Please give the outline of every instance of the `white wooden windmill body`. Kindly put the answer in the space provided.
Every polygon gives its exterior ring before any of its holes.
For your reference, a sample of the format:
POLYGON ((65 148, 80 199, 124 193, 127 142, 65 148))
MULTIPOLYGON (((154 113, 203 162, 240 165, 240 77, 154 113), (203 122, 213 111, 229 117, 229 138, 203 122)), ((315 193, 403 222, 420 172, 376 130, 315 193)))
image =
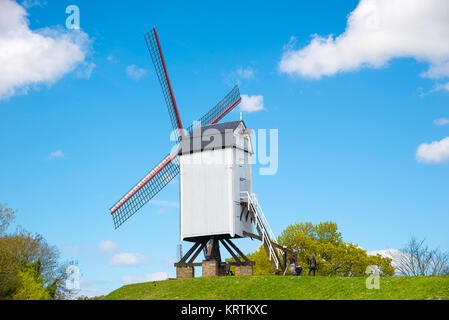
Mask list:
POLYGON ((182 140, 180 158, 180 229, 181 241, 205 236, 238 237, 244 237, 244 231, 253 233, 253 226, 250 216, 244 211, 242 216, 241 196, 242 192, 252 192, 251 156, 253 152, 249 131, 242 120, 203 127, 195 134, 182 140))

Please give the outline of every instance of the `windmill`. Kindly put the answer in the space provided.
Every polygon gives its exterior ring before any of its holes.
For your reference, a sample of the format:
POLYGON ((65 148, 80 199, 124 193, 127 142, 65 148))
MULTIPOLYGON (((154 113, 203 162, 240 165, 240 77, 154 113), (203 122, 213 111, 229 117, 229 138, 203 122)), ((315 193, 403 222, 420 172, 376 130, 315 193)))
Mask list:
POLYGON ((119 227, 155 196, 180 173, 180 212, 181 240, 190 241, 194 246, 175 264, 178 278, 194 277, 194 266, 202 266, 203 276, 214 275, 227 275, 231 264, 222 262, 219 242, 232 255, 236 262, 236 274, 252 274, 252 263, 230 239, 249 237, 262 240, 275 270, 286 269, 286 250, 274 242, 274 237, 251 189, 251 168, 249 160, 252 154, 250 132, 242 121, 217 123, 241 102, 238 86, 234 87, 224 98, 193 125, 185 129, 182 124, 179 111, 168 74, 159 39, 155 27, 144 36, 163 94, 177 143, 176 151, 169 154, 149 172, 110 209, 115 228, 119 227), (226 156, 230 163, 221 162, 216 166, 205 166, 197 161, 198 155, 211 159, 218 155, 226 156), (205 259, 201 264, 193 261, 204 251, 205 259), (259 236, 253 233, 253 225, 258 230, 259 236), (214 143, 204 144, 206 137, 214 143), (280 257, 281 251, 285 257, 282 264, 280 257), (241 162, 246 157, 246 162, 241 162))

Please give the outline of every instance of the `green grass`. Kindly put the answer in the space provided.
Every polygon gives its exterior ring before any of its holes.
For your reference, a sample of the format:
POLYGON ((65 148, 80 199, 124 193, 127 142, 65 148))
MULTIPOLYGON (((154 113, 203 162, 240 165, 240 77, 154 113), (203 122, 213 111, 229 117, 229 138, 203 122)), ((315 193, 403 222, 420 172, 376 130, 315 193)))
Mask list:
POLYGON ((238 277, 219 277, 184 279, 142 283, 123 286, 106 296, 105 300, 239 300, 253 299, 270 300, 335 299, 355 300, 360 299, 378 299, 385 300, 394 299, 409 300, 440 299, 449 300, 449 276, 409 277, 392 277, 380 278, 380 290, 367 290, 365 283, 366 279, 362 277, 345 278, 333 277, 321 277, 267 276, 260 276, 238 277))

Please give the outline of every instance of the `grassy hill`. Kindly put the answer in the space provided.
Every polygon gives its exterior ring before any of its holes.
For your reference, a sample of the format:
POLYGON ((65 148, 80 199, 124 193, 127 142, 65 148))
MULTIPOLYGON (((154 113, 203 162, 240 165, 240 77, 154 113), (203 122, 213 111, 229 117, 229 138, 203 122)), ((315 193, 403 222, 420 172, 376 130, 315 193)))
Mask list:
POLYGON ((112 292, 104 298, 108 300, 203 300, 243 300, 247 299, 278 300, 325 299, 440 299, 449 300, 449 276, 413 277, 394 277, 380 278, 380 290, 366 290, 365 278, 359 277, 349 278, 327 277, 321 277, 267 276, 253 276, 251 277, 220 277, 171 280, 126 285, 112 292))

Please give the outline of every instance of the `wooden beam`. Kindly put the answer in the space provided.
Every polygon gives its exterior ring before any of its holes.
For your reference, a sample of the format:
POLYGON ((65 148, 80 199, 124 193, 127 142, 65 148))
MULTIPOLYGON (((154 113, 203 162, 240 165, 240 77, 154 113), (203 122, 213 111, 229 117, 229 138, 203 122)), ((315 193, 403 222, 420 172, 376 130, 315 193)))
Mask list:
POLYGON ((255 234, 245 231, 243 231, 243 235, 249 237, 253 239, 258 239, 256 240, 262 241, 262 238, 259 236, 255 234))
POLYGON ((203 249, 207 244, 207 241, 205 241, 200 245, 202 246, 199 246, 197 250, 190 260, 189 259, 189 263, 193 263, 196 258, 203 249))
POLYGON ((201 261, 200 263, 175 263, 174 266, 177 267, 195 267, 195 266, 199 267, 203 266, 202 265, 201 261))
POLYGON ((225 239, 226 242, 230 245, 245 261, 246 262, 250 261, 239 249, 233 242, 228 239, 225 239))
POLYGON ((200 242, 196 242, 187 253, 183 256, 179 262, 181 263, 185 263, 190 256, 197 248, 201 243, 200 242))
POLYGON ((221 239, 220 241, 223 245, 225 247, 235 260, 238 265, 241 265, 242 263, 240 259, 238 257, 227 244, 226 242, 221 239))

